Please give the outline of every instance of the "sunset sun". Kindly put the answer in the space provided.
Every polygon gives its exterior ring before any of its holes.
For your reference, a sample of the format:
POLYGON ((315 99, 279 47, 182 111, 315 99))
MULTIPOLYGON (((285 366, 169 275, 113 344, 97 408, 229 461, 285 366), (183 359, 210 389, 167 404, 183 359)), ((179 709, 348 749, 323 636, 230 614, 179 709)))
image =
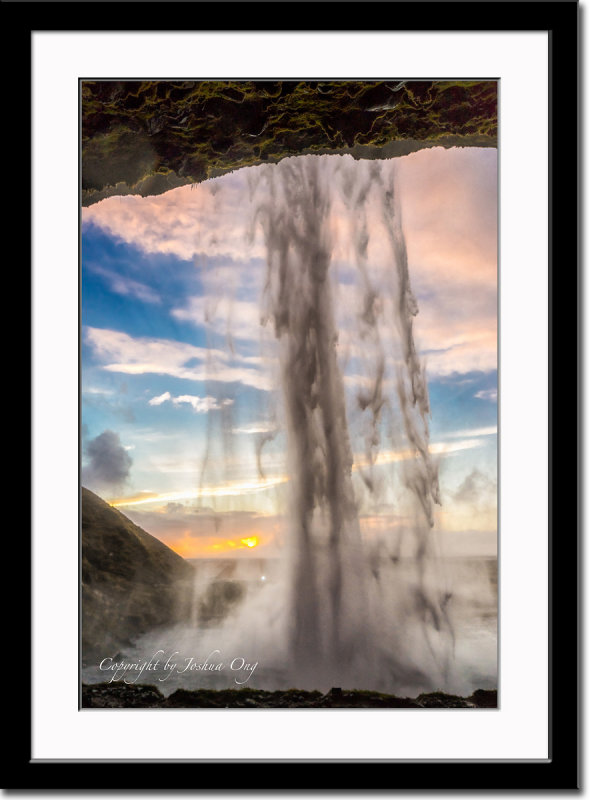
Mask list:
POLYGON ((250 538, 245 538, 240 540, 242 544, 250 548, 256 547, 258 544, 258 538, 256 537, 248 537, 250 538))

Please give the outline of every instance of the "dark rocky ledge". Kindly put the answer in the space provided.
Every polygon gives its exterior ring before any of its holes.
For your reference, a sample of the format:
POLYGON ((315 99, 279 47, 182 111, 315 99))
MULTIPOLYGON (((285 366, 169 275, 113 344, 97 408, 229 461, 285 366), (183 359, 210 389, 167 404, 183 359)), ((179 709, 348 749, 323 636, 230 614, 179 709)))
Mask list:
POLYGON ((439 692, 424 694, 412 699, 365 691, 349 691, 335 688, 324 694, 318 691, 305 691, 294 689, 283 691, 267 691, 247 688, 236 690, 190 690, 178 689, 168 697, 164 697, 156 687, 149 685, 114 683, 82 684, 82 708, 293 708, 432 708, 497 709, 497 690, 477 690, 470 697, 464 698, 439 692))
POLYGON ((403 155, 425 147, 444 146, 496 147, 497 143, 497 84, 493 81, 390 81, 130 81, 83 82, 81 86, 82 135, 82 204, 89 205, 109 196, 131 194, 156 195, 178 186, 200 182, 239 168, 307 153, 348 153, 357 158, 387 158, 403 155))

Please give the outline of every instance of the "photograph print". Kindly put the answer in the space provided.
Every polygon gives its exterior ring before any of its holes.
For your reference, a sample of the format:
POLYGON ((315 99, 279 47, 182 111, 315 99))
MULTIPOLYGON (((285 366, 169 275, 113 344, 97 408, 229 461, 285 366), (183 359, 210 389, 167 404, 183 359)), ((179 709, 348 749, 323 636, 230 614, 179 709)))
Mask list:
POLYGON ((80 706, 84 708, 461 708, 468 713, 498 707, 498 260, 498 82, 494 80, 418 80, 396 76, 379 80, 80 80, 80 99, 80 565, 80 706))

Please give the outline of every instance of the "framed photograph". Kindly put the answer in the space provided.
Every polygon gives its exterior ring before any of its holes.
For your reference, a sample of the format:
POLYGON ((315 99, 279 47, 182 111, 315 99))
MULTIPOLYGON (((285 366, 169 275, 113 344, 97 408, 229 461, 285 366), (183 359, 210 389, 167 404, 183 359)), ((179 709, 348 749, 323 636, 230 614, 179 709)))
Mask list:
POLYGON ((577 3, 364 4, 361 11, 379 13, 378 29, 252 30, 253 6, 227 5, 234 21, 225 31, 213 24, 213 4, 161 5, 164 14, 187 12, 183 30, 135 30, 134 5, 121 4, 120 30, 88 29, 76 4, 64 27, 62 6, 11 6, 5 16, 31 55, 33 423, 31 577, 31 731, 17 742, 6 783, 13 788, 87 788, 191 788, 228 789, 302 789, 315 787, 319 774, 329 788, 577 788, 577 439, 571 369, 558 354, 577 350, 577 320, 571 301, 578 277, 576 189, 577 3), (556 421, 574 420, 574 433, 558 434, 556 421), (553 701, 565 685, 570 703, 553 701))

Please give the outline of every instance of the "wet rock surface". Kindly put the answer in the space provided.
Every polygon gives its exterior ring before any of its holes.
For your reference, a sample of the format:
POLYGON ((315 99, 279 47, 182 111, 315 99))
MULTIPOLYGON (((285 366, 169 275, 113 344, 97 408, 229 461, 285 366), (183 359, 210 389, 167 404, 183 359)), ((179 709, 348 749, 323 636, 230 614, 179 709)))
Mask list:
POLYGON ((87 206, 108 196, 129 194, 156 195, 182 185, 196 183, 244 167, 306 153, 349 153, 358 158, 390 158, 433 146, 497 146, 497 87, 495 81, 402 81, 114 81, 82 82, 82 203, 87 206))
POLYGON ((324 694, 318 691, 307 691, 292 689, 285 691, 267 691, 247 688, 236 690, 177 690, 167 698, 155 686, 114 683, 82 684, 82 708, 246 708, 410 708, 414 709, 457 708, 470 709, 497 708, 497 690, 477 690, 470 697, 464 698, 439 692, 423 694, 413 699, 366 691, 352 691, 335 688, 324 694))

